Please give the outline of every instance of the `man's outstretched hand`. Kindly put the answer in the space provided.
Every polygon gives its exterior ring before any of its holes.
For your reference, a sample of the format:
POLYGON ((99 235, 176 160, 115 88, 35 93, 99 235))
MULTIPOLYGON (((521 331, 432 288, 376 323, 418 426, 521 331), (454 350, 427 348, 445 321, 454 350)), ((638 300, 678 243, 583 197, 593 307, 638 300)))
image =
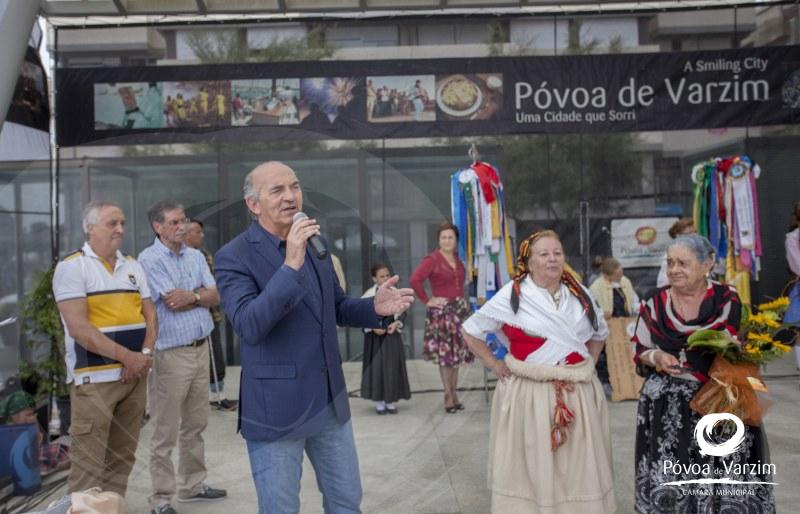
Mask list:
POLYGON ((414 300, 414 294, 412 289, 408 288, 402 288, 398 289, 394 287, 399 281, 399 275, 395 275, 383 283, 378 289, 374 298, 374 306, 376 314, 380 316, 388 316, 402 313, 410 307, 414 300))

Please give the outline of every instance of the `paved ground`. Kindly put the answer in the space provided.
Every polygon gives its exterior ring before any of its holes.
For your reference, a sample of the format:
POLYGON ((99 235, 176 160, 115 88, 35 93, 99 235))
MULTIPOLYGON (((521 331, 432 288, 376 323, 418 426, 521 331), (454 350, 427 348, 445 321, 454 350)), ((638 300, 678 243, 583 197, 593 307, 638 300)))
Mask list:
MULTIPOLYGON (((433 365, 420 361, 409 361, 409 373, 414 395, 410 401, 400 403, 400 415, 376 416, 371 403, 354 397, 351 402, 364 491, 363 509, 365 513, 410 514, 488 514, 489 494, 486 485, 486 461, 489 426, 489 406, 481 389, 461 393, 466 410, 452 416, 443 411, 438 373, 433 365)), ((779 512, 798 512, 800 503, 800 392, 793 358, 786 358, 767 369, 767 381, 775 401, 765 424, 777 472, 775 493, 779 512)), ((176 504, 179 513, 256 513, 256 498, 243 441, 235 432, 236 414, 213 411, 205 440, 209 472, 208 484, 228 489, 229 499, 210 504, 176 504)), ((610 403, 616 491, 619 513, 633 513, 633 450, 635 402, 610 403)), ((149 441, 152 428, 150 423, 143 431, 136 466, 131 477, 128 499, 132 513, 148 513, 146 497, 150 494, 150 480, 147 468, 149 441)), ((322 513, 321 500, 310 465, 306 462, 302 484, 302 514, 322 513)), ((462 372, 461 387, 481 388, 483 381, 482 368, 475 366, 462 372)), ((359 363, 345 363, 345 370, 350 391, 358 388, 361 368, 359 363)), ((238 369, 229 369, 225 387, 231 397, 237 396, 238 369)))

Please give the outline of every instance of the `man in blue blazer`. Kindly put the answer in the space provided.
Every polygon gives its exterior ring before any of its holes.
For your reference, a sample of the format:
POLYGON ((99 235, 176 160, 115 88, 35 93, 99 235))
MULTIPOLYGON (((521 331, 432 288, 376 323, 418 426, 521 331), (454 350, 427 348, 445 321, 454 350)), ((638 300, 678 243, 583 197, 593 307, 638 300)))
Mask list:
POLYGON ((299 492, 304 450, 315 468, 326 514, 360 513, 361 487, 347 394, 338 346, 336 325, 379 328, 385 324, 384 317, 404 312, 413 300, 413 290, 393 288, 399 279, 396 275, 380 288, 374 298, 356 299, 346 297, 336 278, 330 258, 318 259, 307 243, 310 237, 319 235, 319 226, 313 218, 293 222, 294 215, 302 210, 302 190, 293 169, 280 162, 267 162, 256 167, 245 178, 244 199, 254 219, 249 228, 216 253, 216 278, 224 310, 240 338, 242 364, 238 428, 246 441, 261 514, 296 514, 300 508, 299 492))

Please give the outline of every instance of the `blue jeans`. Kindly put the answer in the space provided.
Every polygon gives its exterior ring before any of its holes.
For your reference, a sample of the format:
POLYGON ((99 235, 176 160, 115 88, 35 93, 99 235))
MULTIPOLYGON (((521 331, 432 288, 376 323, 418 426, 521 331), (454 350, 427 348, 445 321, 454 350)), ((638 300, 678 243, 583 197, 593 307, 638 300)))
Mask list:
POLYGON ((322 430, 314 436, 302 439, 289 439, 272 442, 246 440, 247 448, 254 482, 258 498, 259 514, 297 514, 300 509, 300 484, 302 472, 303 452, 307 453, 316 474, 318 487, 323 497, 324 514, 360 514, 360 505, 362 494, 357 454, 350 420, 341 426, 337 423, 333 408, 329 406, 321 415, 325 417, 322 430))

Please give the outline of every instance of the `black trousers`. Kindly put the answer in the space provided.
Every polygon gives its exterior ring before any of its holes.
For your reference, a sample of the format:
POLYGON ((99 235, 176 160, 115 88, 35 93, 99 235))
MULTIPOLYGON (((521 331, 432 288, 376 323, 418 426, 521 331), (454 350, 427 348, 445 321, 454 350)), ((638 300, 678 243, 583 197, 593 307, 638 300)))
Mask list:
POLYGON ((209 382, 213 388, 214 382, 214 369, 216 369, 217 380, 221 381, 225 379, 225 370, 226 366, 221 339, 220 324, 216 322, 210 336, 212 345, 213 357, 212 367, 210 369, 209 382))

